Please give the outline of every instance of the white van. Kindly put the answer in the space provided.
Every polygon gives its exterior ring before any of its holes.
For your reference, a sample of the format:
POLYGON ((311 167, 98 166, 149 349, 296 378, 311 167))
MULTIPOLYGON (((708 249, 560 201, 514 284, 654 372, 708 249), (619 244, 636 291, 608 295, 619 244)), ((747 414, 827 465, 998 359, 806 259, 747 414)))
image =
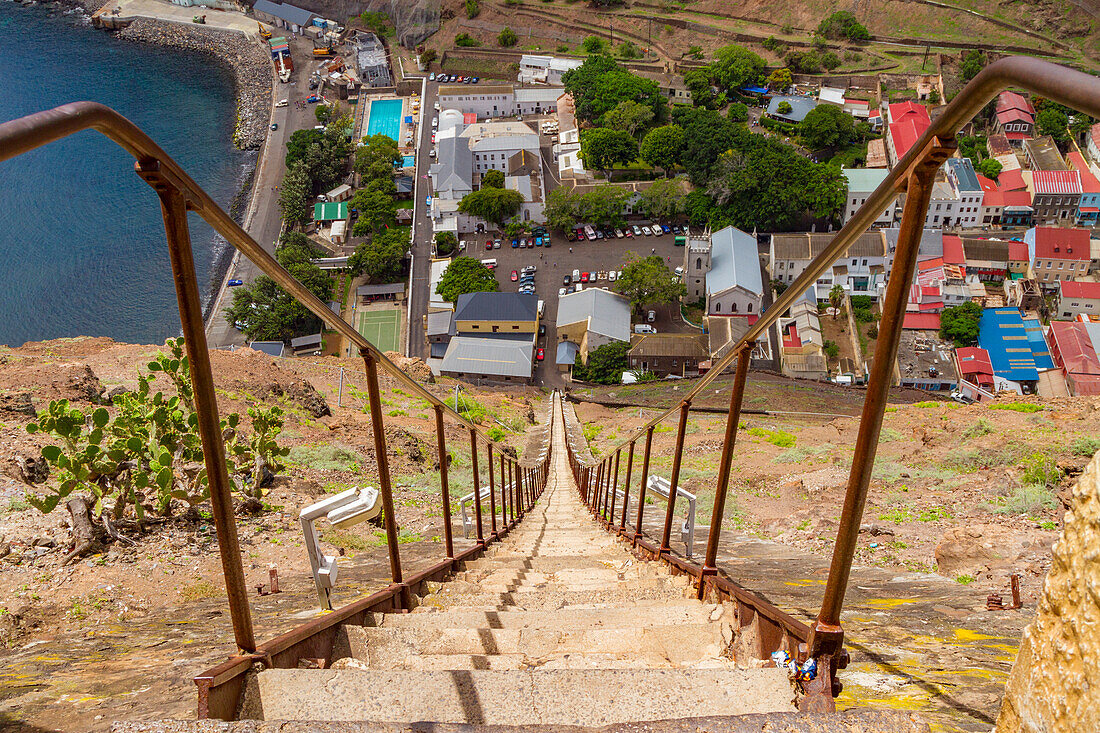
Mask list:
POLYGON ((274 105, 276 108, 280 108, 288 106, 288 99, 281 99, 274 105))
POLYGON ((634 327, 634 334, 656 334, 657 330, 652 326, 648 324, 636 324, 634 327))
POLYGON ((497 267, 497 259, 489 258, 491 259, 487 259, 481 260, 482 264, 487 268, 491 270, 497 267))

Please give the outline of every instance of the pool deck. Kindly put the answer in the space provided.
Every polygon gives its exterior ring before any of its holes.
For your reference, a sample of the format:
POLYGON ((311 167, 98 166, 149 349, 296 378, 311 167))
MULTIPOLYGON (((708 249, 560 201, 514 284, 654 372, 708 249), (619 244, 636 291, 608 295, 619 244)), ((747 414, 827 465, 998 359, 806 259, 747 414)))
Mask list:
POLYGON ((396 141, 400 150, 403 155, 415 154, 415 138, 407 145, 404 140, 415 137, 417 113, 412 112, 409 98, 390 95, 360 98, 359 105, 367 105, 366 112, 363 117, 358 137, 374 134, 379 131, 371 132, 371 118, 373 114, 373 102, 400 101, 401 109, 398 115, 398 137, 396 141), (404 117, 413 115, 414 122, 410 124, 404 122, 404 117))

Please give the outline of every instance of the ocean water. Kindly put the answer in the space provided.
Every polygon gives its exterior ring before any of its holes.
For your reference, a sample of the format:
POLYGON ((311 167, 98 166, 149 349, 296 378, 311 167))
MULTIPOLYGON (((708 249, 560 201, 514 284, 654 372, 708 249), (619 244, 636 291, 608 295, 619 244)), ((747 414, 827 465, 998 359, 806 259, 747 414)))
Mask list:
MULTIPOLYGON (((179 332, 179 320, 158 200, 152 189, 134 174, 132 157, 96 131, 86 131, 0 164, 0 344, 18 345, 27 341, 80 335, 105 336, 136 343, 158 343, 179 332)), ((24 8, 6 0, 0 2, 0 122, 70 102, 88 100, 110 105, 142 128, 224 207, 229 205, 255 159, 232 145, 236 104, 230 74, 202 55, 122 41, 89 26, 82 16, 41 7, 24 8)), ((208 299, 217 262, 225 258, 227 245, 192 214, 191 233, 200 288, 208 299)))

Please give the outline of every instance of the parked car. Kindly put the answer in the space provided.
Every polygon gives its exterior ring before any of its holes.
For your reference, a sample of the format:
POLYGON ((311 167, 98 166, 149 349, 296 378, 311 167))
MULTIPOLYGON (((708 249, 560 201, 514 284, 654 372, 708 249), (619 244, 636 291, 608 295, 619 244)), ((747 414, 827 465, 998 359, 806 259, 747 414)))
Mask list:
POLYGON ((654 323, 656 320, 656 310, 649 310, 647 313, 647 319, 646 319, 648 323, 654 323))
POLYGON ((571 230, 569 230, 566 234, 567 241, 572 242, 576 241, 576 237, 575 233, 571 230))
POLYGON ((510 278, 512 282, 516 282, 519 278, 519 276, 516 270, 512 270, 510 276, 510 278))
POLYGON ((518 248, 519 244, 519 243, 518 239, 515 239, 511 240, 511 247, 514 248, 518 248))
POLYGON ((278 124, 276 123, 271 123, 270 128, 273 132, 274 131, 278 129, 278 124))
POLYGON ((568 291, 566 287, 561 287, 563 288, 559 288, 558 295, 559 293, 559 297, 566 295, 568 291))
POLYGON ((571 278, 572 282, 579 282, 581 275, 580 269, 574 269, 571 278))
POLYGON ((495 240, 494 239, 493 245, 494 249, 500 249, 502 245, 502 241, 499 239, 495 240))
POLYGON ((537 266, 533 265, 528 265, 521 269, 523 274, 532 274, 537 272, 537 266))
POLYGON ((433 72, 429 74, 429 76, 428 80, 431 81, 435 81, 437 75, 433 72))
POLYGON ((567 274, 563 276, 563 286, 568 286, 572 283, 572 279, 570 275, 568 274, 567 274))
POLYGON ((472 82, 474 84, 478 84, 479 82, 479 77, 473 77, 472 82))
POLYGON ((682 276, 684 272, 684 268, 681 266, 679 266, 675 268, 674 272, 677 277, 678 277, 682 276))
POLYGON ((633 238, 634 234, 632 229, 629 225, 624 228, 624 234, 626 238, 633 238))
POLYGON ((588 283, 590 280, 590 274, 587 272, 582 272, 580 278, 580 282, 584 283, 588 283))
POLYGON ((227 282, 227 287, 235 287, 243 285, 243 280, 239 279, 232 279, 227 282))
POLYGON ((642 229, 637 225, 633 225, 632 229, 634 236, 642 236, 642 229))
POLYGON ((538 348, 536 354, 536 360, 540 361, 544 360, 545 356, 545 352, 543 348, 538 348))
POLYGON ((648 225, 643 225, 641 228, 642 233, 646 236, 652 236, 652 231, 648 225))
POLYGON ((656 334, 657 330, 653 326, 646 324, 636 324, 634 327, 634 333, 639 334, 656 334))
POLYGON ((539 326, 538 333, 539 337, 544 337, 546 334, 546 327, 544 323, 540 323, 539 326))
POLYGON ((670 234, 671 232, 671 227, 667 225, 661 224, 663 225, 660 225, 662 230, 664 234, 670 234))
POLYGON ((305 100, 309 103, 314 104, 319 102, 320 101, 320 97, 316 95, 311 95, 305 100))
POLYGON ((608 280, 612 282, 613 282, 617 279, 616 276, 616 272, 614 271, 609 271, 608 274, 608 280))
POLYGON ((624 235, 622 230, 618 228, 615 229, 615 234, 616 238, 623 238, 624 235))

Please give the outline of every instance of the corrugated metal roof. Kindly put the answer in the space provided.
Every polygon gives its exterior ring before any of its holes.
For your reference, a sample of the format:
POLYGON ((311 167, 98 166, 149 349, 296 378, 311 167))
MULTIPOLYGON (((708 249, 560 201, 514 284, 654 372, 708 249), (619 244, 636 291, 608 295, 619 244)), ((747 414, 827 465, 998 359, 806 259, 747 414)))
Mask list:
POLYGON ((818 102, 810 97, 794 96, 773 96, 769 102, 767 109, 767 114, 795 123, 802 122, 806 115, 817 106, 818 102), (778 113, 778 107, 781 102, 786 102, 790 104, 791 108, 791 112, 784 114, 778 113))
POLYGON ((313 18, 317 16, 312 12, 290 4, 279 3, 268 0, 256 0, 253 6, 253 11, 263 12, 299 26, 305 26, 310 24, 313 18))
MULTIPOLYGON (((776 234, 771 236, 776 260, 809 260, 822 252, 835 235, 830 233, 798 233, 794 234, 776 234)), ((863 233, 850 247, 847 252, 847 256, 864 257, 883 257, 885 253, 885 241, 879 231, 863 233)))
POLYGON ((348 218, 348 206, 347 202, 328 202, 326 203, 316 203, 314 207, 314 221, 334 221, 348 218))
POLYGON ((1082 189, 1080 175, 1077 171, 1051 170, 1036 170, 1032 172, 1033 188, 1035 194, 1082 194, 1082 189))
POLYGON ((588 321, 587 330, 616 340, 626 342, 630 340, 630 303, 624 296, 599 288, 586 288, 586 289, 562 296, 558 299, 557 326, 560 328, 573 323, 588 321))
POLYGON ((868 169, 843 169, 842 171, 848 182, 848 192, 870 192, 875 190, 889 174, 889 170, 880 168, 868 169))
POLYGON ((711 268, 706 277, 706 287, 709 294, 716 294, 738 286, 753 294, 763 295, 763 288, 757 242, 755 237, 731 226, 715 232, 711 236, 711 268))
POLYGON ((698 360, 707 358, 709 353, 701 341, 701 337, 691 334, 655 334, 642 336, 629 351, 628 355, 632 357, 664 357, 669 356, 694 358, 698 360))
POLYGON ((1100 299, 1100 282, 1088 282, 1063 280, 1058 282, 1062 298, 1075 298, 1100 299))
POLYGON ((955 176, 959 189, 966 191, 978 191, 982 190, 972 163, 969 158, 949 158, 947 162, 951 168, 955 176))
POLYGON ((575 343, 568 341, 563 341, 558 344, 556 351, 556 358, 555 363, 559 365, 571 365, 575 364, 577 355, 580 347, 575 343))
POLYGON ((274 357, 282 357, 285 349, 285 344, 281 341, 256 341, 249 343, 249 348, 259 351, 274 357))
POLYGON ((1054 341, 1066 372, 1072 374, 1100 376, 1100 358, 1097 354, 1096 347, 1085 324, 1076 322, 1052 321, 1051 326, 1051 336, 1054 341))
MULTIPOLYGON (((1033 341, 1019 311, 1013 308, 985 308, 979 324, 979 345, 988 352, 995 374, 1012 382, 1038 381, 1038 368, 1037 357, 1045 356, 1046 362, 1051 361, 1044 342, 1039 354, 1035 353, 1033 341)), ((1039 338, 1043 337, 1040 328, 1039 338)))
POLYGON ((456 336, 451 339, 443 360, 441 369, 445 372, 483 375, 488 377, 501 376, 524 378, 530 378, 532 373, 532 356, 535 334, 525 334, 523 338, 515 338, 510 335, 500 336, 456 336))
POLYGON ((462 293, 456 301, 455 321, 535 321, 537 317, 537 296, 529 294, 492 292, 462 293))

